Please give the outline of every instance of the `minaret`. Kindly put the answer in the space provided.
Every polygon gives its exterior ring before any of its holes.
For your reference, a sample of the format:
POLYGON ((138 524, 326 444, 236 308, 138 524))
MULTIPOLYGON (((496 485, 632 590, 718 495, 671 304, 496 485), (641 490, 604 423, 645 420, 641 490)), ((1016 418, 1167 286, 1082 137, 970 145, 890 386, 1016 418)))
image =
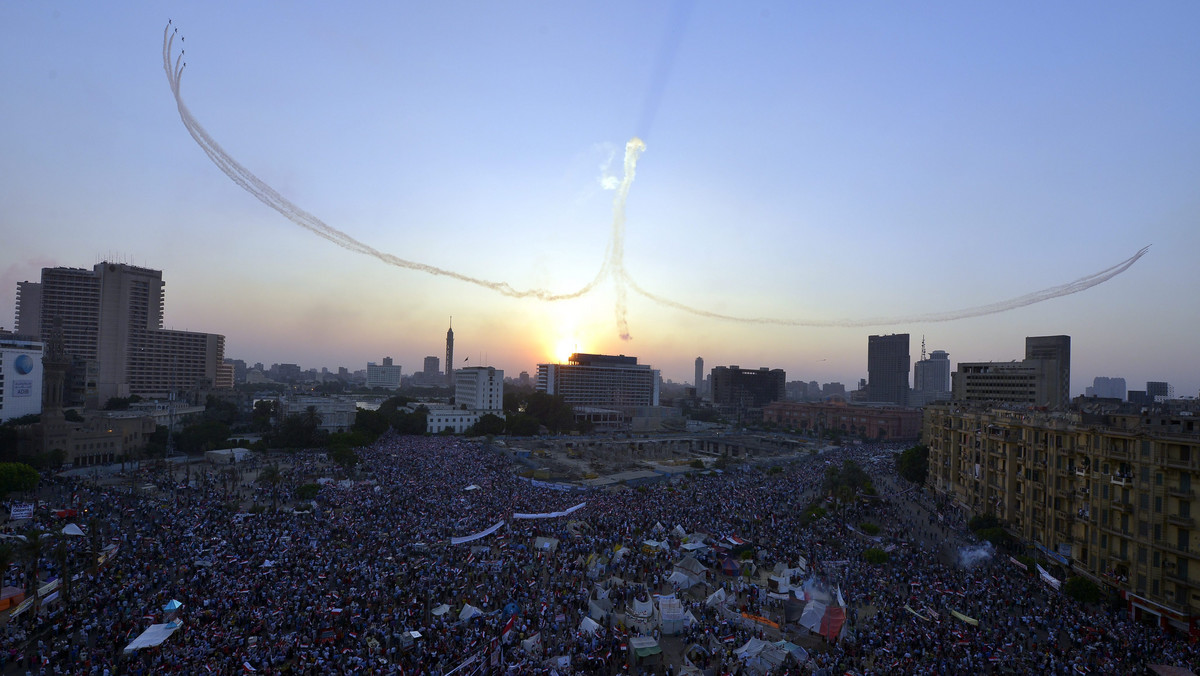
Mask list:
POLYGON ((454 388, 454 362, 453 358, 454 342, 454 336, 452 328, 452 316, 451 321, 450 328, 448 328, 446 340, 446 375, 447 387, 454 388))

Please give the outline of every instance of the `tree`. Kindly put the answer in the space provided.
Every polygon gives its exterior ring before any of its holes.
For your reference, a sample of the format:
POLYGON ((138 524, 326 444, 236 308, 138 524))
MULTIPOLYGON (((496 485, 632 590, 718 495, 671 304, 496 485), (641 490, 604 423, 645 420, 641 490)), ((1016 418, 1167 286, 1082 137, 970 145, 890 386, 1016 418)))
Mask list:
POLYGON ((36 470, 28 464, 13 462, 0 463, 0 500, 12 492, 32 491, 37 487, 40 477, 36 470))
POLYGON ((330 458, 344 470, 348 473, 357 465, 359 459, 355 451, 350 446, 340 446, 330 449, 330 458))
POLYGON ((1086 578, 1078 576, 1074 576, 1067 579, 1062 587, 1063 593, 1081 603, 1097 603, 1104 599, 1104 593, 1098 585, 1086 578))
POLYGON ((497 415, 491 414, 483 414, 477 423, 467 430, 467 434, 471 436, 480 436, 492 434, 503 434, 505 427, 505 420, 497 415))
POLYGON ((264 433, 271 431, 271 422, 277 413, 277 404, 276 400, 268 399, 261 399, 255 402, 251 416, 251 429, 257 432, 264 433))
POLYGON ((213 420, 208 420, 182 428, 176 438, 176 446, 182 452, 190 455, 199 454, 219 447, 229 436, 229 428, 226 424, 213 420))
POLYGON ((277 511, 278 493, 278 487, 282 479, 282 475, 277 464, 273 463, 264 467, 259 473, 257 478, 257 482, 264 484, 268 487, 272 500, 272 509, 277 511))
POLYGON ((24 562, 26 573, 26 598, 33 598, 37 591, 38 585, 38 571, 43 549, 42 532, 30 526, 23 534, 24 539, 18 547, 19 558, 24 562))
POLYGON ((537 420, 531 416, 521 413, 509 414, 506 419, 506 430, 509 435, 518 436, 533 436, 537 434, 539 429, 539 424, 537 420))
POLYGON ((920 485, 925 483, 928 473, 929 448, 924 445, 916 445, 902 452, 896 459, 896 468, 901 477, 909 481, 920 485))

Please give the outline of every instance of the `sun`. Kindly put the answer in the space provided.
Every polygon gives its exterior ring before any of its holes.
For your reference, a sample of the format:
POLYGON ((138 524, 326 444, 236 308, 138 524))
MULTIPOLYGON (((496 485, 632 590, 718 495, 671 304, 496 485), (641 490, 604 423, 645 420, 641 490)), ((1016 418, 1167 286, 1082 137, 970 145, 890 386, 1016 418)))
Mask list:
POLYGON ((567 363, 571 355, 578 352, 577 343, 573 338, 567 337, 562 337, 555 343, 554 352, 554 357, 557 363, 567 363))

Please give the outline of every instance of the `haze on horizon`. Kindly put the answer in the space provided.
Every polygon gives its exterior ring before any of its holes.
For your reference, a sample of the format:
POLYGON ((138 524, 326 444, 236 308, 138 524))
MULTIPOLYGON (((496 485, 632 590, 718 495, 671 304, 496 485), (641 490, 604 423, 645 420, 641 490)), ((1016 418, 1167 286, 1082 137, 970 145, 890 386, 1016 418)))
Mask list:
POLYGON ((190 139, 161 74, 162 8, 148 3, 105 9, 57 4, 0 7, 0 64, 10 95, 0 105, 8 124, 0 133, 0 223, 18 245, 0 248, 0 288, 10 295, 43 266, 85 266, 112 257, 164 270, 168 327, 224 333, 229 358, 358 369, 389 354, 411 374, 428 354, 441 355, 448 316, 455 316, 456 354, 518 373, 574 350, 632 354, 677 381, 692 381, 692 362, 785 368, 789 379, 854 382, 866 375, 866 335, 908 331, 918 358, 920 337, 958 361, 1020 359, 1027 335, 1069 334, 1073 339, 1073 394, 1101 375, 1125 377, 1132 390, 1148 380, 1169 380, 1180 395, 1196 395, 1200 380, 1191 356, 1199 308, 1193 295, 1200 169, 1198 120, 1200 48, 1189 32, 1200 9, 1183 2, 1151 6, 1091 5, 1086 13, 1039 5, 817 8, 786 4, 530 5, 521 14, 488 5, 311 7, 223 4, 172 9, 169 16, 186 39, 184 97, 191 112, 231 156, 279 193, 332 227, 384 253, 516 287, 571 291, 591 282, 617 240, 631 286, 606 282, 584 296, 552 302, 506 297, 456 280, 388 266, 315 238, 249 196, 218 171, 190 139), (782 319, 917 318, 1034 294, 1108 269, 1148 244, 1155 246, 1140 262, 1092 289, 993 315, 936 323, 902 321, 868 328, 779 326, 722 321, 653 301, 654 295, 716 315, 782 319), (613 188, 621 182, 624 143, 636 134, 648 144, 627 197, 623 238, 614 240, 613 188), (625 309, 631 341, 614 331, 614 308, 625 309))

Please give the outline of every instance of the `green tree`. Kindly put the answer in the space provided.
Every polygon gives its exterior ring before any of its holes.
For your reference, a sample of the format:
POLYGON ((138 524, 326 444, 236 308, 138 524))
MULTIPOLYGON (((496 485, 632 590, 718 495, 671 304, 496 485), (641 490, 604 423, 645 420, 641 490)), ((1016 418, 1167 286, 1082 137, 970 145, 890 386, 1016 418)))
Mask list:
POLYGON ((320 485, 316 483, 306 483, 297 487, 294 492, 295 497, 300 500, 311 500, 315 499, 320 490, 320 485))
POLYGON ((16 462, 5 462, 0 464, 0 499, 14 492, 32 491, 37 487, 40 477, 37 471, 28 464, 16 462))
POLYGON ((43 550, 42 531, 31 527, 24 531, 22 540, 18 546, 18 556, 23 561, 26 572, 26 598, 33 598, 37 591, 39 582, 38 575, 39 565, 43 550))
POLYGON ((220 447, 229 436, 229 427, 225 424, 211 419, 187 426, 180 431, 176 438, 176 446, 181 452, 191 455, 199 454, 220 447))
POLYGON ((271 431, 272 427, 272 421, 275 417, 277 413, 277 404, 276 400, 270 399, 261 399, 255 402, 251 416, 251 429, 260 433, 266 433, 271 431))
POLYGON ((929 448, 924 445, 916 445, 900 453, 896 459, 896 468, 901 477, 909 481, 920 485, 925 483, 928 473, 929 448))
POLYGON ((358 463, 359 459, 354 449, 348 446, 333 447, 330 451, 330 459, 340 466, 345 472, 350 473, 358 463))
POLYGON ((505 428, 505 419, 493 414, 483 414, 477 423, 467 430, 468 436, 478 436, 502 434, 505 428))
POLYGON ((509 435, 518 436, 533 436, 537 434, 539 430, 539 423, 534 417, 521 413, 509 414, 506 418, 506 431, 509 435))
POLYGON ((427 427, 428 408, 419 405, 414 412, 405 412, 397 411, 392 421, 392 425, 397 432, 403 435, 422 435, 426 433, 427 427))

